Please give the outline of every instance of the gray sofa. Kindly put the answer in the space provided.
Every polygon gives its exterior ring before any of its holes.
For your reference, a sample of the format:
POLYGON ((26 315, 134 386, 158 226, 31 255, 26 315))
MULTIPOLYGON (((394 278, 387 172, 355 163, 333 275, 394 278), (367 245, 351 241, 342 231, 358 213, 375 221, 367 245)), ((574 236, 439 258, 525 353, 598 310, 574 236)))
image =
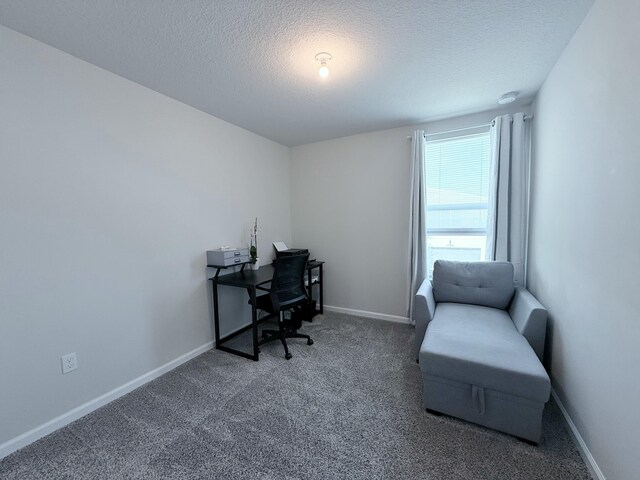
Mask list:
POLYGON ((550 380, 541 363, 544 347, 547 313, 543 306, 525 289, 513 285, 513 266, 506 262, 461 262, 435 261, 433 281, 425 280, 418 291, 413 318, 416 330, 416 352, 423 378, 423 405, 429 410, 450 415, 511 434, 533 443, 540 442, 542 410, 550 395, 550 380))

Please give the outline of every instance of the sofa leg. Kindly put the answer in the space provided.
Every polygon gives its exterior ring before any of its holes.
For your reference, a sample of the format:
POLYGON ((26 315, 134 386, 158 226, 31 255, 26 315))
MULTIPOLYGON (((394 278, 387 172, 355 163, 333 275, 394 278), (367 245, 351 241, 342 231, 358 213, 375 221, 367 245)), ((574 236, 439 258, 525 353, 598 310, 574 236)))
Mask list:
POLYGON ((439 412, 428 408, 426 408, 427 413, 429 413, 436 416, 442 416, 442 413, 439 412))
POLYGON ((536 442, 520 437, 516 437, 518 440, 531 446, 537 447, 539 444, 540 443, 536 442))

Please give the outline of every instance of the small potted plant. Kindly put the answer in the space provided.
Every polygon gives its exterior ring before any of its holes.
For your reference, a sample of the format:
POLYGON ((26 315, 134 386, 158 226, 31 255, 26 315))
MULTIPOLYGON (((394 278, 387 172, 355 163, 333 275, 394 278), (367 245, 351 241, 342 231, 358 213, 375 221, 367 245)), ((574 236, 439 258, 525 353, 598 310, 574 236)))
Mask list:
POLYGON ((258 270, 259 268, 258 246, 258 242, 257 237, 259 231, 258 222, 256 216, 254 224, 251 229, 250 238, 250 248, 249 253, 252 261, 251 268, 253 270, 258 270))

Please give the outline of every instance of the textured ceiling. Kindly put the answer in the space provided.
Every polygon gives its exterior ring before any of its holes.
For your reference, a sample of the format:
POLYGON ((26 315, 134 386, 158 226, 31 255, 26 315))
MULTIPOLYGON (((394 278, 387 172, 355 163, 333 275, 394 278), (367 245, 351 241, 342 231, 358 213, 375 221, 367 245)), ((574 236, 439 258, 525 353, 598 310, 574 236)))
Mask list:
POLYGON ((510 90, 521 91, 523 104, 531 100, 594 0, 402 0, 392 1, 370 0, 222 0, 0 0, 0 23, 117 74, 280 143, 289 146, 495 108, 497 97, 510 90), (322 51, 330 52, 335 59, 329 63, 331 74, 327 80, 320 80, 314 55, 322 51))

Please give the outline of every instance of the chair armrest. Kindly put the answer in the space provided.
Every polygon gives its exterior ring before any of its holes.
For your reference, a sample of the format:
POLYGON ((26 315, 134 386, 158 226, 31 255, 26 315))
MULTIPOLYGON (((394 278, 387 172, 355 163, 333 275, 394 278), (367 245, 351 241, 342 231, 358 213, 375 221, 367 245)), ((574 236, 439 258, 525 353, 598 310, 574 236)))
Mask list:
POLYGON ((546 330, 547 318, 547 311, 534 296, 523 287, 517 287, 509 309, 509 313, 511 318, 519 332, 526 338, 540 360, 542 361, 544 352, 546 330))
POLYGON ((415 325, 415 348, 416 358, 418 360, 420 348, 424 338, 428 324, 433 318, 435 311, 436 303, 433 294, 432 285, 429 279, 425 279, 416 294, 414 308, 412 314, 412 319, 415 325))

